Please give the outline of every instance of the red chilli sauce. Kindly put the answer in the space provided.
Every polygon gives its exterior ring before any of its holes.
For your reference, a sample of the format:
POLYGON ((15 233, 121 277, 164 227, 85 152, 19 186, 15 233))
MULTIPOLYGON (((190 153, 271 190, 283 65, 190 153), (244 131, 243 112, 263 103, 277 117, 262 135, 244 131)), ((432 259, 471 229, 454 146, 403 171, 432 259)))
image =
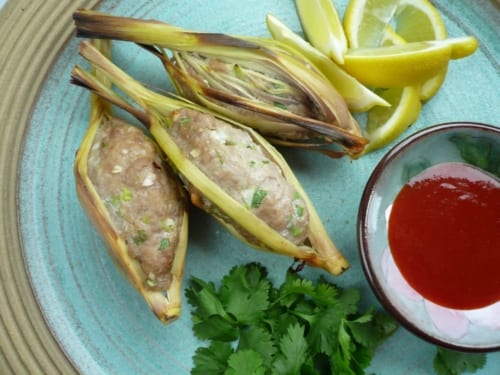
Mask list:
POLYGON ((404 186, 395 199, 390 215, 388 229, 389 245, 395 262, 408 283, 425 298, 442 306, 455 309, 472 309, 484 307, 500 300, 500 180, 496 177, 464 163, 442 163, 429 168, 414 177, 404 186))

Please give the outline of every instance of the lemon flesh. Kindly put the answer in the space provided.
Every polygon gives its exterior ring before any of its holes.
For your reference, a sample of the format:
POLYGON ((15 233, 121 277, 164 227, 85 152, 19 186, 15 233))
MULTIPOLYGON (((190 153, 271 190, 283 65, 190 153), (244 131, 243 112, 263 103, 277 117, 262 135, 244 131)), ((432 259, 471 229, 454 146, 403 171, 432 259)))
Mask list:
POLYGON ((390 24, 398 4, 399 0, 351 0, 346 9, 343 22, 345 34, 348 41, 349 48, 353 49, 363 47, 375 47, 380 46, 382 41, 385 27, 390 24))
POLYGON ((407 43, 407 41, 397 33, 391 25, 386 25, 384 28, 382 38, 380 42, 380 46, 398 45, 407 43))
POLYGON ((396 25, 395 32, 409 42, 439 40, 445 39, 447 35, 444 22, 439 12, 429 1, 425 0, 413 1, 415 0, 400 0, 394 16, 394 21, 396 25))
POLYGON ((371 47, 380 46, 387 25, 392 26, 397 34, 408 42, 438 40, 446 38, 446 28, 439 12, 428 0, 351 0, 347 7, 343 23, 346 36, 350 48, 371 47))

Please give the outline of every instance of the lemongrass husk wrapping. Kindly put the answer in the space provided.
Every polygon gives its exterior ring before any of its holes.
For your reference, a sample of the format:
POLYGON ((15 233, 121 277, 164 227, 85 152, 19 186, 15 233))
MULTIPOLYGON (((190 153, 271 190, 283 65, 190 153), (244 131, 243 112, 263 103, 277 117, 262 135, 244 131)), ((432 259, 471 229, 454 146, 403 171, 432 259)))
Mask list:
MULTIPOLYGON (((169 116, 176 109, 187 108, 211 114, 209 110, 187 101, 161 95, 148 89, 130 77, 86 42, 82 42, 80 49, 80 54, 105 74, 121 90, 141 106, 148 115, 145 124, 178 173, 214 204, 223 215, 211 212, 229 231, 252 246, 264 250, 288 256, 316 267, 321 267, 331 274, 338 275, 348 268, 349 264, 330 238, 320 218, 311 201, 281 154, 267 140, 252 129, 236 122, 218 115, 216 117, 247 132, 258 145, 262 147, 279 167, 288 182, 292 184, 302 197, 308 210, 310 219, 308 227, 309 238, 303 244, 297 245, 288 240, 224 191, 217 183, 206 176, 183 152, 168 132, 169 116), (257 240, 249 242, 247 233, 257 240), (242 227, 246 233, 243 236, 240 231, 242 227)), ((78 83, 109 99, 126 110, 130 107, 117 97, 109 88, 94 86, 90 78, 77 66, 73 72, 73 81, 78 83)), ((144 122, 145 116, 139 116, 144 122)))
MULTIPOLYGON (((168 323, 180 317, 182 294, 182 281, 188 238, 188 218, 186 204, 179 202, 184 206, 178 243, 174 251, 174 258, 171 270, 171 281, 166 289, 160 290, 153 290, 146 285, 147 276, 143 270, 138 260, 134 259, 129 253, 126 242, 121 238, 110 214, 88 174, 88 156, 99 128, 104 121, 113 121, 110 103, 92 93, 90 101, 91 105, 89 124, 80 146, 76 154, 74 166, 74 173, 77 195, 82 207, 92 223, 99 233, 113 262, 125 277, 136 289, 144 299, 156 317, 164 323, 168 323)), ((92 41, 107 56, 110 52, 110 41, 92 41)), ((109 82, 100 72, 95 72, 95 80, 104 87, 108 87, 109 82)))
POLYGON ((291 146, 312 148, 321 145, 339 144, 343 152, 354 158, 361 154, 366 143, 359 125, 350 113, 344 100, 324 75, 307 60, 282 43, 266 38, 236 37, 224 34, 195 32, 157 21, 113 16, 89 10, 79 10, 73 14, 78 36, 116 39, 130 41, 143 45, 159 47, 158 55, 162 60, 177 88, 183 91, 181 86, 188 85, 184 90, 190 93, 189 99, 195 101, 239 122, 254 127, 275 143, 291 146), (283 77, 283 81, 292 84, 307 97, 308 105, 315 108, 317 115, 306 117, 275 106, 274 104, 250 99, 225 90, 216 90, 202 80, 194 81, 180 65, 175 70, 160 52, 162 48, 185 53, 201 53, 205 55, 246 64, 253 64, 263 70, 278 74, 283 77), (283 131, 284 126, 290 127, 289 131, 283 131), (253 115, 245 115, 246 111, 251 111, 253 115), (301 132, 297 132, 297 127, 304 128, 301 132))

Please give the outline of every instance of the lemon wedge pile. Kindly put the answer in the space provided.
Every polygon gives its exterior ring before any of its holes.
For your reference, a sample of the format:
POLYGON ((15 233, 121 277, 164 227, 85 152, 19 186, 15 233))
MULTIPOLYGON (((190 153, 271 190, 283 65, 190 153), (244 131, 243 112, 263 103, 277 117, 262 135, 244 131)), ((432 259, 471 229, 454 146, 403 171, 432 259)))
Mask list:
POLYGON ((273 38, 286 43, 300 52, 322 71, 345 99, 351 111, 368 113, 364 131, 369 143, 365 150, 365 154, 389 144, 402 134, 418 117, 423 104, 435 95, 445 81, 449 62, 473 54, 478 46, 477 40, 471 36, 448 38, 445 25, 437 8, 427 0, 349 0, 342 22, 332 0, 295 0, 296 9, 307 41, 289 29, 273 16, 267 16, 267 26, 273 38))

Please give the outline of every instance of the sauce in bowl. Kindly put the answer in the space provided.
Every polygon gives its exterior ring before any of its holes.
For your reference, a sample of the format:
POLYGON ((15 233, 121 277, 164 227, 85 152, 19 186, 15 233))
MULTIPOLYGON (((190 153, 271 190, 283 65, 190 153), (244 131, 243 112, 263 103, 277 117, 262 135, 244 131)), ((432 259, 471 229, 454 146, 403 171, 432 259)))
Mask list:
POLYGON ((468 164, 454 162, 438 164, 425 170, 411 179, 401 190, 394 201, 390 215, 388 227, 389 246, 396 264, 408 283, 425 298, 442 306, 455 309, 472 309, 484 307, 500 300, 500 179, 468 164))

